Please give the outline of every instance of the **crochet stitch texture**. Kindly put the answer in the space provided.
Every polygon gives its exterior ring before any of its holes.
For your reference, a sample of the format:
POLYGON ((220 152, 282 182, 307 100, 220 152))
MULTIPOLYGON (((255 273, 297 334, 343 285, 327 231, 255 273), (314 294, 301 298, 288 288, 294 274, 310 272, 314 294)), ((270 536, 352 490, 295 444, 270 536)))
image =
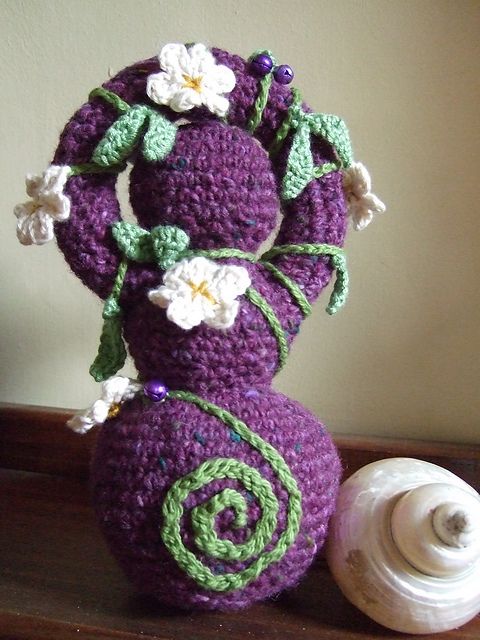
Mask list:
POLYGON ((127 67, 103 86, 117 98, 97 89, 64 128, 53 163, 86 168, 73 171, 64 190, 71 203, 69 220, 55 225, 57 242, 73 272, 93 291, 106 301, 102 341, 121 363, 123 345, 117 339, 121 328, 141 381, 161 379, 172 392, 162 404, 138 398, 125 403, 117 415, 107 420, 100 431, 92 465, 92 490, 97 517, 112 552, 137 589, 171 605, 186 608, 225 609, 242 607, 296 584, 324 542, 337 491, 341 469, 336 450, 326 430, 311 413, 270 387, 274 374, 284 362, 306 312, 330 280, 335 261, 320 252, 273 250, 269 265, 243 259, 240 252, 255 253, 275 227, 280 205, 284 216, 274 246, 323 245, 342 246, 346 229, 346 206, 340 171, 331 171, 337 155, 330 143, 317 136, 310 139, 314 167, 329 166, 330 173, 308 182, 300 194, 279 204, 291 137, 289 133, 273 157, 267 153, 288 115, 293 96, 290 88, 272 81, 252 124, 260 83, 242 58, 219 49, 211 49, 217 63, 232 69, 236 80, 225 119, 221 121, 201 106, 188 112, 189 123, 178 127, 172 149, 166 156, 153 135, 131 156, 101 142, 107 130, 136 104, 130 123, 137 133, 125 142, 127 149, 151 122, 171 135, 170 125, 183 115, 150 103, 146 93, 147 76, 159 72, 157 57, 127 67), (146 293, 162 284, 162 269, 158 263, 126 260, 112 231, 121 219, 114 172, 87 172, 92 162, 103 163, 131 161, 130 201, 140 227, 149 231, 161 225, 185 231, 191 251, 239 250, 219 261, 247 268, 252 286, 242 298, 234 325, 223 332, 201 324, 186 332, 168 319, 164 310, 150 302, 146 293))

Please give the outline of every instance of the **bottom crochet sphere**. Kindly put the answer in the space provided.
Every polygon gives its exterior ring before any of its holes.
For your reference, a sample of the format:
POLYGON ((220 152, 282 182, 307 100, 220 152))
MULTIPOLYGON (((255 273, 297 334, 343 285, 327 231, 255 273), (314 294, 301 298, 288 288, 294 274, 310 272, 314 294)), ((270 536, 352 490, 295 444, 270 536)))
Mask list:
POLYGON ((97 517, 112 553, 137 590, 154 596, 164 604, 189 609, 235 609, 272 596, 298 582, 325 540, 329 518, 334 509, 341 471, 338 455, 329 435, 316 418, 299 404, 267 387, 219 391, 201 399, 192 394, 172 393, 163 404, 139 398, 125 404, 117 417, 107 421, 100 431, 92 463, 92 490, 97 517))

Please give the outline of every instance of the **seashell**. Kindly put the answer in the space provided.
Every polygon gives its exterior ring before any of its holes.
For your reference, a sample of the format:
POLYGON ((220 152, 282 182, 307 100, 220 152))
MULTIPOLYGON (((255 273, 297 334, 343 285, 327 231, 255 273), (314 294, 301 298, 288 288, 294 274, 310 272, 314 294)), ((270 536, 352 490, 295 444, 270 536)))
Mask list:
POLYGON ((431 463, 409 458, 394 458, 371 463, 355 473, 341 486, 336 511, 331 521, 326 551, 328 564, 335 579, 347 599, 375 621, 393 630, 415 634, 438 632, 456 628, 474 618, 480 611, 480 496, 473 488, 449 471, 431 463))

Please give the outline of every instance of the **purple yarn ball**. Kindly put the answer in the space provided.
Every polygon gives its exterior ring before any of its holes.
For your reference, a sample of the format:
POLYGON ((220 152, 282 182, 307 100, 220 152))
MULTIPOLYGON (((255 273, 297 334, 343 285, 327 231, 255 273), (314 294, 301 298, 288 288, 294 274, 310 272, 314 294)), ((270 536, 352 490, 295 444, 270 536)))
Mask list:
MULTIPOLYGON (((97 517, 112 552, 127 576, 140 592, 153 595, 165 604, 186 609, 238 609, 274 595, 286 588, 294 586, 310 565, 326 537, 329 518, 334 509, 340 472, 340 465, 336 450, 327 432, 314 416, 296 402, 266 387, 257 387, 254 395, 249 387, 219 391, 207 398, 245 421, 254 432, 275 447, 288 465, 302 493, 302 514, 299 533, 281 560, 272 563, 255 579, 241 589, 223 592, 204 589, 182 570, 162 543, 159 533, 163 525, 162 504, 173 483, 195 470, 205 461, 218 458, 233 458, 261 471, 262 477, 270 483, 279 501, 279 509, 275 531, 264 552, 272 550, 286 526, 288 493, 266 460, 246 442, 234 435, 223 422, 187 402, 167 399, 164 403, 144 406, 140 399, 126 404, 117 418, 107 421, 99 434, 92 464, 92 485, 97 517)), ((198 550, 192 526, 192 511, 225 488, 235 489, 243 495, 248 506, 246 527, 235 528, 231 509, 226 509, 215 517, 215 531, 220 538, 239 544, 246 541, 249 529, 254 530, 261 514, 258 502, 246 486, 237 480, 218 479, 190 493, 183 505, 183 514, 180 519, 180 532, 186 548, 194 552, 197 558, 215 574, 238 572, 248 566, 249 561, 221 561, 198 550)))

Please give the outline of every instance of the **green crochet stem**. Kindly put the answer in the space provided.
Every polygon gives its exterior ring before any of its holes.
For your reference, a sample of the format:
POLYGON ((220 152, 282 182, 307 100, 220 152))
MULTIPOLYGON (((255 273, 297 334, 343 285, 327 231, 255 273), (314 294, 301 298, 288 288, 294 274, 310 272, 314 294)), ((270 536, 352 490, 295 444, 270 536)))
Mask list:
POLYGON ((337 271, 337 275, 333 290, 326 310, 328 314, 332 315, 337 312, 339 308, 343 306, 348 295, 348 291, 349 281, 345 255, 342 249, 334 245, 306 243, 302 244, 281 245, 273 247, 262 256, 262 260, 268 260, 280 255, 291 255, 330 256, 332 265, 337 271))
POLYGON ((261 259, 259 263, 271 273, 288 291, 294 301, 300 309, 305 317, 309 316, 312 312, 312 308, 306 297, 296 282, 291 279, 276 266, 269 262, 261 259))
POLYGON ((257 260, 255 254, 250 253, 234 248, 220 248, 222 249, 202 250, 191 250, 186 253, 186 257, 194 257, 198 256, 212 259, 233 258, 245 259, 250 262, 255 263, 257 260))
POLYGON ((274 157, 280 150, 289 134, 292 133, 292 140, 282 185, 282 199, 289 200, 298 197, 309 183, 330 173, 350 166, 353 161, 353 153, 347 128, 343 120, 337 116, 329 114, 308 113, 303 110, 299 90, 292 88, 292 102, 283 122, 277 131, 269 150, 270 157, 274 157), (319 166, 315 166, 311 149, 311 138, 312 134, 327 141, 334 149, 340 162, 327 162, 319 166))
MULTIPOLYGON (((261 79, 260 84, 259 92, 253 106, 252 114, 247 123, 247 131, 253 133, 257 128, 261 122, 264 110, 268 102, 269 93, 273 78, 273 73, 272 71, 261 79)), ((275 66, 275 60, 270 50, 260 50, 251 55, 248 61, 250 61, 259 54, 266 54, 271 58, 274 66, 275 66)))
POLYGON ((288 344, 285 336, 285 332, 275 312, 266 300, 257 290, 250 286, 245 293, 246 298, 259 309, 269 324, 272 331, 277 341, 278 351, 278 361, 277 372, 281 370, 285 364, 288 356, 288 344))
MULTIPOLYGON (((348 292, 348 275, 345 256, 342 249, 333 245, 317 244, 306 244, 274 246, 258 260, 255 255, 233 248, 226 248, 207 250, 188 250, 189 240, 188 235, 178 227, 160 225, 149 231, 131 223, 120 221, 113 224, 112 233, 124 257, 119 267, 110 296, 106 300, 103 313, 104 322, 98 354, 89 371, 96 381, 102 381, 114 374, 123 366, 126 358, 126 351, 122 336, 121 312, 119 301, 129 259, 138 262, 156 262, 162 270, 168 269, 181 259, 199 257, 214 259, 237 258, 260 264, 267 270, 285 287, 304 316, 311 314, 312 308, 306 297, 298 285, 277 267, 269 262, 271 258, 281 255, 292 255, 329 256, 333 266, 337 271, 336 282, 327 307, 327 313, 334 314, 345 302, 348 292)), ((276 339, 278 348, 278 372, 284 365, 288 356, 288 342, 282 325, 274 310, 264 297, 254 287, 249 287, 245 293, 245 297, 260 310, 276 339)))
POLYGON ((94 163, 84 163, 70 166, 71 173, 69 174, 72 176, 76 176, 85 174, 100 173, 109 173, 116 174, 122 172, 126 168, 126 164, 124 163, 107 167, 100 166, 94 163))
POLYGON ((226 410, 188 391, 170 391, 167 397, 196 405, 204 412, 217 418, 242 438, 267 461, 288 494, 287 522, 274 547, 270 551, 265 550, 277 528, 279 505, 270 482, 261 476, 256 469, 234 458, 219 458, 207 460, 194 470, 176 481, 168 491, 162 506, 163 520, 161 531, 162 540, 177 563, 197 584, 206 589, 221 592, 226 592, 241 589, 254 580, 273 563, 278 562, 286 553, 295 541, 299 531, 302 515, 302 497, 296 481, 286 462, 277 450, 254 432, 242 421, 226 410), (235 573, 215 574, 205 565, 185 546, 181 533, 181 524, 184 512, 183 504, 191 493, 200 489, 213 481, 226 478, 237 480, 254 496, 262 512, 254 530, 245 542, 236 545, 231 541, 219 538, 215 530, 215 517, 224 510, 230 508, 235 512, 234 526, 246 526, 248 506, 244 495, 236 490, 228 488, 192 510, 192 523, 196 545, 205 555, 225 561, 252 561, 246 568, 235 573))
POLYGON ((295 107, 301 106, 301 96, 299 90, 292 86, 292 101, 288 110, 287 115, 276 133, 273 141, 269 149, 269 154, 272 158, 279 152, 285 140, 289 133, 292 126, 292 121, 295 107))
POLYGON ((124 258, 120 263, 111 293, 105 302, 102 316, 104 320, 98 353, 89 370, 90 373, 97 382, 101 382, 113 375, 124 365, 127 354, 122 336, 122 328, 121 309, 119 303, 120 296, 128 266, 128 261, 124 258))
POLYGON ((89 100, 90 100, 98 96, 116 108, 119 113, 126 113, 130 109, 130 105, 121 98, 116 94, 102 87, 99 87, 92 90, 89 95, 89 100))

